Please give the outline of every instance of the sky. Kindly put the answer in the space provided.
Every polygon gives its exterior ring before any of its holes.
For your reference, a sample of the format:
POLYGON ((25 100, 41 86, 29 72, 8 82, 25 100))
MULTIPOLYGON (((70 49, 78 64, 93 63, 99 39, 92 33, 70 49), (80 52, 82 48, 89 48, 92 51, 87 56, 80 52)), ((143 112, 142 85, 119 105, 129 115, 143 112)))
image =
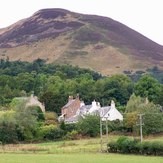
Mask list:
POLYGON ((109 17, 124 24, 133 29, 139 32, 145 36, 158 43, 163 45, 163 0, 23 0, 1 0, 0 7, 0 28, 6 27, 20 20, 28 17, 33 15, 37 11, 41 9, 48 8, 61 8, 80 13, 97 15, 109 17))

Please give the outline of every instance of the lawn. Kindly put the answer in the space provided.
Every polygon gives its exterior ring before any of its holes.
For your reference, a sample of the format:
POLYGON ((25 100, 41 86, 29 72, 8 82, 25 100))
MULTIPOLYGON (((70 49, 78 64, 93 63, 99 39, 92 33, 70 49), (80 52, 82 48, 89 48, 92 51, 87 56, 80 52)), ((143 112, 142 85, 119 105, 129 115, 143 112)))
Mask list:
MULTIPOLYGON (((24 144, 10 145, 0 146, 0 163, 54 163, 52 162, 59 163, 84 163, 82 162, 89 163, 110 163, 145 163, 162 163, 163 161, 163 157, 146 156, 130 155, 113 154, 107 153, 100 153, 100 138, 90 138, 92 139, 72 140, 40 143, 34 144, 24 144)), ((144 141, 159 140, 163 140, 163 136, 158 136, 160 137, 149 137, 144 141)), ((109 141, 115 140, 119 137, 117 136, 109 135, 109 141)), ((106 150, 106 143, 106 139, 102 139, 105 140, 105 142, 103 142, 103 150, 106 150)))
POLYGON ((129 155, 111 154, 0 154, 0 162, 3 163, 54 163, 98 163, 132 163, 161 163, 163 162, 163 158, 161 157, 153 157, 139 156, 129 155))

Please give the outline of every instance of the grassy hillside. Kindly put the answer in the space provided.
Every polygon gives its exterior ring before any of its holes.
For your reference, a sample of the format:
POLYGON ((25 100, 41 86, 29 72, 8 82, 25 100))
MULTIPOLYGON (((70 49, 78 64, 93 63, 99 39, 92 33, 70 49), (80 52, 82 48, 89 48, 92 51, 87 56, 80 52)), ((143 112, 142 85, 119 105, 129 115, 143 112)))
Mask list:
POLYGON ((4 29, 0 29, 0 58, 14 60, 32 61, 38 58, 45 59, 49 63, 53 62, 61 64, 70 64, 92 69, 106 75, 110 74, 121 73, 124 71, 135 71, 144 70, 151 67, 156 66, 163 68, 163 47, 150 40, 139 33, 116 21, 112 19, 100 16, 80 14, 61 9, 45 9, 37 12, 29 18, 20 21, 4 29))

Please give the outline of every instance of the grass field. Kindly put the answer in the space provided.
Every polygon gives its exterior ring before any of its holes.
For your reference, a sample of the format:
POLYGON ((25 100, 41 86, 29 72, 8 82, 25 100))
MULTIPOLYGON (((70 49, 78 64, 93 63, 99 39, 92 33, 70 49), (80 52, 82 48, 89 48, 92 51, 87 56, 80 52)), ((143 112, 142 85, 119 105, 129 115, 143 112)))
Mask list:
MULTIPOLYGON (((52 162, 59 163, 93 163, 127 163, 163 163, 163 157, 145 156, 126 155, 116 154, 104 153, 100 153, 100 140, 99 138, 95 138, 93 139, 85 139, 79 140, 63 141, 49 142, 34 144, 28 144, 10 145, 0 146, 0 163, 38 163, 36 162, 43 163, 54 163, 52 162)), ((148 137, 145 141, 157 140, 162 141, 163 141, 163 136, 158 136, 160 137, 148 137)), ((119 137, 117 136, 109 136, 109 141, 115 140, 119 137)), ((106 141, 103 145, 103 149, 106 150, 106 141)))
POLYGON ((163 158, 161 157, 153 157, 139 156, 129 155, 111 154, 0 154, 0 162, 3 163, 110 163, 108 162, 113 163, 161 163, 163 162, 163 158))
MULTIPOLYGON (((48 142, 33 144, 17 144, 13 145, 13 144, 10 145, 0 146, 0 153, 42 153, 58 154, 69 153, 67 154, 74 153, 95 153, 100 152, 101 148, 100 143, 100 138, 91 138, 91 139, 73 140, 58 141, 52 142, 48 142)), ((118 136, 110 136, 109 139, 109 141, 114 140, 118 138, 118 136)), ((103 150, 106 150, 106 139, 103 139, 103 150)))

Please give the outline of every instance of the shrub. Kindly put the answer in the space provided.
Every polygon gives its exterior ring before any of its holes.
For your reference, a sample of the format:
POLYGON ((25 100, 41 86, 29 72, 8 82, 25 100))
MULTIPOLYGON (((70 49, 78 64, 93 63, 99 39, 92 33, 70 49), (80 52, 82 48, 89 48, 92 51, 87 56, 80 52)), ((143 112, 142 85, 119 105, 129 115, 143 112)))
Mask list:
POLYGON ((58 118, 57 114, 54 112, 49 112, 51 111, 45 113, 45 124, 48 125, 52 124, 56 124, 58 120, 57 118, 58 118))
POLYGON ((74 130, 70 131, 72 132, 68 132, 65 138, 68 139, 74 140, 78 139, 78 131, 74 130))
POLYGON ((77 124, 77 125, 79 132, 80 133, 84 136, 96 137, 99 133, 100 123, 100 121, 99 116, 93 115, 88 115, 83 118, 81 118, 77 124))
POLYGON ((108 151, 113 153, 117 153, 118 149, 117 144, 114 140, 113 142, 109 142, 107 145, 108 151))
POLYGON ((57 140, 62 139, 64 135, 64 131, 59 128, 54 128, 56 129, 51 130, 45 135, 45 139, 52 140, 57 140))
POLYGON ((38 121, 44 121, 45 120, 45 116, 43 112, 42 111, 39 106, 29 106, 28 109, 31 109, 32 114, 36 116, 38 121))
POLYGON ((120 137, 116 142, 112 142, 108 143, 107 148, 108 146, 108 150, 109 152, 118 153, 126 153, 131 154, 129 153, 135 154, 152 155, 158 155, 163 156, 163 143, 161 142, 146 142, 140 143, 137 139, 133 139, 125 137, 120 137))
POLYGON ((60 129, 63 130, 65 135, 69 132, 71 132, 75 130, 77 131, 77 125, 75 124, 65 124, 64 121, 62 121, 59 126, 60 129))
POLYGON ((140 150, 142 154, 149 155, 163 155, 163 143, 159 142, 143 142, 140 146, 141 149, 140 150))
POLYGON ((70 124, 65 124, 65 128, 67 132, 71 132, 72 131, 77 130, 77 125, 74 123, 70 124))
POLYGON ((56 126, 52 125, 47 125, 49 126, 44 126, 40 128, 39 134, 39 138, 42 139, 51 140, 55 140, 62 139, 64 135, 64 131, 56 126))
POLYGON ((55 128, 57 127, 54 125, 44 125, 46 126, 41 126, 39 129, 37 137, 39 138, 37 139, 44 139, 46 134, 55 128))
POLYGON ((137 142, 139 142, 135 139, 127 139, 121 144, 123 144, 122 149, 122 153, 138 153, 138 149, 139 150, 136 145, 137 145, 137 142))
POLYGON ((17 136, 15 124, 10 122, 4 122, 0 124, 0 140, 2 144, 13 143, 17 142, 18 141, 18 137, 17 136))

